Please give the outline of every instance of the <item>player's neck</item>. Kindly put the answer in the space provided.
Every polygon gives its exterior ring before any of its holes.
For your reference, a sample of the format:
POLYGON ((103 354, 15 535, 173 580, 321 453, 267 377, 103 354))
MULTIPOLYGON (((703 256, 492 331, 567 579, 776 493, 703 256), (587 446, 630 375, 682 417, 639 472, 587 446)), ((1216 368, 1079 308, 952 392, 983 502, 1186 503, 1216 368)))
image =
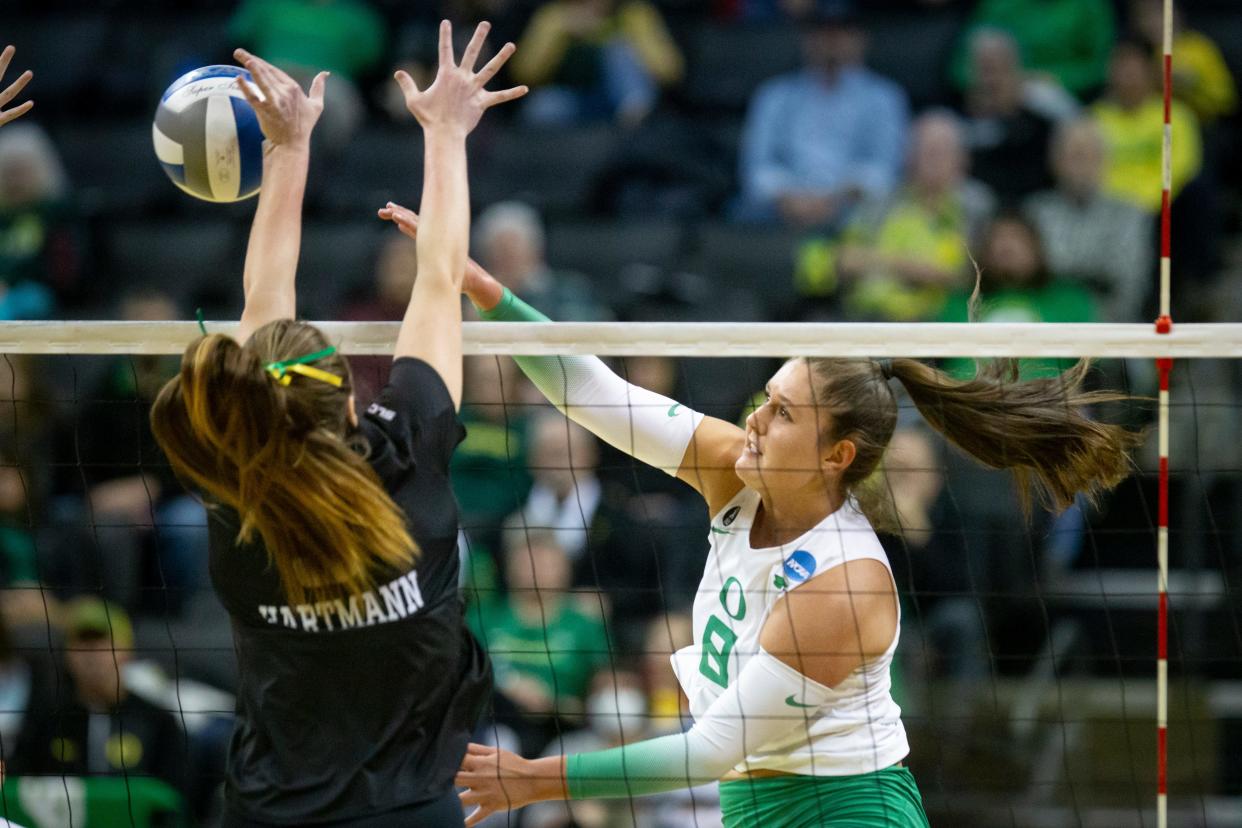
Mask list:
POLYGON ((770 493, 761 493, 761 504, 756 513, 750 539, 752 547, 761 548, 780 546, 793 541, 811 529, 841 507, 844 497, 838 492, 819 489, 818 491, 780 497, 770 493))

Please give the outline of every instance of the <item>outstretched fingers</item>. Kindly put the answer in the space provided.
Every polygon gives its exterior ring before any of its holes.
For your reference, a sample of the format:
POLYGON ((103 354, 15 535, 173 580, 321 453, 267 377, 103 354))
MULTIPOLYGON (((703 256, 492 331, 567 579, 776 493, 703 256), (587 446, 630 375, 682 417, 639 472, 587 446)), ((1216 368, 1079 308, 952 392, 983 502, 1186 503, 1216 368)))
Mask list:
POLYGON ((275 91, 280 85, 285 76, 269 63, 243 49, 235 49, 234 56, 250 73, 252 81, 264 98, 272 100, 275 91))
MULTIPOLYGON (((0 91, 0 108, 14 99, 25 87, 33 77, 33 71, 26 70, 6 88, 0 91)), ((0 111, 0 127, 20 117, 33 108, 33 101, 26 101, 18 106, 6 111, 0 111)), ((15 53, 14 45, 8 45, 0 53, 0 79, 5 74, 15 53)))
POLYGON ((390 202, 385 207, 378 209, 377 214, 380 219, 393 222, 401 233, 412 239, 417 240, 419 227, 417 214, 407 208, 390 202))
POLYGON ((490 81, 516 51, 516 46, 511 42, 507 42, 475 76, 477 85, 482 87, 490 81))
POLYGON ((258 89, 253 83, 249 82, 242 78, 237 78, 237 84, 243 96, 253 109, 260 112, 267 104, 268 100, 258 89))
POLYGON ((330 72, 326 71, 320 71, 312 81, 308 94, 308 98, 313 102, 322 104, 326 86, 326 80, 330 76, 330 72))
POLYGON ((439 68, 444 69, 455 66, 452 42, 452 32, 451 23, 446 19, 441 22, 439 33, 439 68))
POLYGON ((521 98, 527 94, 529 90, 527 86, 524 85, 503 90, 485 93, 483 100, 485 108, 489 108, 496 105, 521 98))
POLYGON ((395 79, 407 100, 419 95, 420 91, 413 79, 405 70, 397 70, 394 74, 395 79))
POLYGON ((463 54, 460 67, 467 71, 473 71, 483 45, 490 30, 490 22, 482 21, 478 25, 463 54))
MULTIPOLYGON (((33 72, 27 69, 11 84, 7 88, 0 92, 0 106, 7 104, 22 91, 29 82, 33 76, 33 72)), ((1 77, 4 71, 0 71, 1 77)))

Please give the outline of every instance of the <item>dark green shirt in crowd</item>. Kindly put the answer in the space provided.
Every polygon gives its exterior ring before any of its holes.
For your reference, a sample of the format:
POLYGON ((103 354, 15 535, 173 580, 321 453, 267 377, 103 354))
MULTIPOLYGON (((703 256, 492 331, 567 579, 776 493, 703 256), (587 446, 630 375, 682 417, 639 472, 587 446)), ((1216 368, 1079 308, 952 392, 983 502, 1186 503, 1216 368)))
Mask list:
MULTIPOLYGON (((986 293, 977 321, 985 323, 1080 323, 1096 321, 1097 315, 1094 298, 1084 286, 1062 281, 1054 281, 1040 287, 1024 288, 1006 288, 986 293)), ((1052 375, 1072 366, 1073 360, 1039 358, 1020 360, 1020 374, 1023 379, 1052 375)), ((959 292, 949 298, 940 322, 968 322, 969 292, 959 292)), ((945 362, 945 370, 960 378, 971 378, 975 372, 974 361, 969 359, 950 359, 945 362)))
POLYGON ((468 623, 491 657, 497 688, 503 691, 507 679, 514 673, 538 683, 558 702, 567 699, 581 701, 586 697, 593 674, 608 661, 609 645, 601 615, 585 613, 570 597, 545 595, 544 617, 530 622, 521 618, 508 600, 482 602, 468 609, 468 623))

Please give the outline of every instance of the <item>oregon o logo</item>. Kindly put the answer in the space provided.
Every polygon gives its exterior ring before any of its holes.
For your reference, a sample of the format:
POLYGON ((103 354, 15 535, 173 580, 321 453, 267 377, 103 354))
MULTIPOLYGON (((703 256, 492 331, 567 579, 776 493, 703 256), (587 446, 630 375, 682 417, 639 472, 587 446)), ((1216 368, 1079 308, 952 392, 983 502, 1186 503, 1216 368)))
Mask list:
POLYGON ((728 526, 732 524, 740 512, 740 506, 735 506, 728 510, 723 517, 722 522, 724 526, 728 526))
POLYGON ((742 620, 746 613, 746 601, 744 588, 737 578, 731 576, 724 584, 719 597, 721 605, 727 615, 734 620, 742 620), (731 610, 730 603, 735 603, 736 608, 731 610), (736 602, 729 600, 736 595, 736 602))
POLYGON ((783 566, 784 573, 791 582, 798 583, 806 581, 816 572, 816 562, 813 556, 807 550, 797 550, 785 559, 783 566))

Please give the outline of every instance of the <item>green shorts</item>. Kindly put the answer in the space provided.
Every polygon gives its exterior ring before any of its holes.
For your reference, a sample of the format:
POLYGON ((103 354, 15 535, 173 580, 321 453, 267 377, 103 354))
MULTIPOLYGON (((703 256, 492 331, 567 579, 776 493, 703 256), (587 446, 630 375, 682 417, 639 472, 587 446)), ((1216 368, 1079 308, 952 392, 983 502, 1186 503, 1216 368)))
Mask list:
POLYGON ((893 766, 873 773, 838 777, 816 776, 783 776, 723 782, 719 787, 724 828, 816 828, 827 825, 836 828, 928 828, 928 822, 914 777, 908 768, 893 766))

